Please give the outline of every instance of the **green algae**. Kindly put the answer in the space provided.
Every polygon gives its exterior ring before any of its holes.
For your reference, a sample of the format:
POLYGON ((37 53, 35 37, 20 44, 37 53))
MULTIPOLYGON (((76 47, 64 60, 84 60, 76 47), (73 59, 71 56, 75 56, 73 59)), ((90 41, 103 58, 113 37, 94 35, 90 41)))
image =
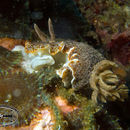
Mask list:
POLYGON ((21 61, 22 61, 22 57, 21 53, 17 52, 12 52, 6 49, 7 48, 0 47, 0 71, 3 71, 8 70, 20 65, 21 61))
POLYGON ((62 116, 61 112, 54 102, 52 97, 49 95, 44 91, 42 93, 42 99, 46 105, 50 107, 53 111, 55 118, 56 124, 55 122, 54 130, 63 130, 64 128, 63 116, 62 116))
POLYGON ((64 88, 59 88, 57 91, 57 95, 62 97, 66 99, 70 103, 68 104, 74 105, 78 107, 78 109, 77 109, 72 112, 67 114, 66 117, 67 120, 69 125, 67 126, 71 127, 68 129, 75 129, 79 128, 79 130, 93 130, 97 129, 97 126, 96 121, 94 115, 97 112, 101 109, 101 107, 96 105, 90 100, 89 101, 86 97, 82 96, 80 95, 82 94, 77 94, 71 89, 68 90, 64 88))

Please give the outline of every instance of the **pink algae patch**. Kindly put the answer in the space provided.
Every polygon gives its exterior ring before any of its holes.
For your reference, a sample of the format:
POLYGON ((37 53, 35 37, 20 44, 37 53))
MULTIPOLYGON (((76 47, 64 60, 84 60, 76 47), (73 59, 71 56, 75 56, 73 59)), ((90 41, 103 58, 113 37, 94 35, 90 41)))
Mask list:
POLYGON ((54 98, 56 99, 55 100, 57 104, 63 113, 66 114, 72 112, 77 109, 79 108, 73 105, 69 105, 67 100, 59 96, 54 98))

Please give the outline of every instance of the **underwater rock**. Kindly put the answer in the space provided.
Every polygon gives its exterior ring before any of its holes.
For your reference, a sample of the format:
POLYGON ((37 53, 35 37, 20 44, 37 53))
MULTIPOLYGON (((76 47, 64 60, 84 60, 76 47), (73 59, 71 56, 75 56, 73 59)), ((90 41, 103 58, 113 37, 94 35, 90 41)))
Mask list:
POLYGON ((100 38, 103 44, 104 44, 108 43, 111 39, 112 35, 116 33, 125 31, 130 25, 130 11, 129 4, 130 6, 129 0, 120 1, 118 0, 115 1, 111 0, 89 0, 91 1, 85 0, 74 0, 76 3, 78 7, 81 12, 81 13, 90 24, 94 25, 96 32, 100 38))
MULTIPOLYGON (((20 120, 16 126, 21 129, 24 125, 28 125, 27 129, 28 128, 32 128, 31 124, 35 116, 37 119, 39 115, 38 111, 47 108, 47 111, 50 110, 54 120, 54 124, 51 129, 65 129, 69 128, 76 129, 97 129, 98 125, 95 118, 95 114, 102 109, 102 106, 96 104, 98 100, 102 102, 108 101, 110 100, 114 101, 117 99, 123 101, 128 95, 128 89, 123 81, 126 73, 121 69, 119 65, 106 59, 102 54, 86 43, 78 42, 70 40, 55 40, 55 35, 52 24, 50 18, 48 22, 49 27, 49 31, 51 38, 47 39, 46 35, 39 29, 37 25, 34 25, 35 30, 42 42, 33 42, 25 41, 25 47, 20 45, 15 46, 12 50, 12 52, 8 50, 4 52, 8 54, 8 51, 13 54, 15 53, 19 53, 22 55, 22 59, 19 64, 23 71, 22 72, 8 71, 2 72, 0 76, 0 87, 2 90, 0 93, 0 97, 2 97, 0 104, 4 104, 13 106, 20 111, 20 120), (81 92, 87 89, 91 91, 81 92), (92 95, 92 100, 88 98, 92 95)), ((40 115, 40 119, 38 123, 35 127, 35 129, 44 129, 43 126, 49 128, 48 124, 50 123, 50 113, 48 113, 44 119, 40 115)))
POLYGON ((130 28, 127 28, 129 29, 121 33, 117 34, 113 36, 111 41, 107 44, 107 48, 109 51, 113 59, 117 60, 118 61, 124 65, 126 66, 130 65, 130 28))

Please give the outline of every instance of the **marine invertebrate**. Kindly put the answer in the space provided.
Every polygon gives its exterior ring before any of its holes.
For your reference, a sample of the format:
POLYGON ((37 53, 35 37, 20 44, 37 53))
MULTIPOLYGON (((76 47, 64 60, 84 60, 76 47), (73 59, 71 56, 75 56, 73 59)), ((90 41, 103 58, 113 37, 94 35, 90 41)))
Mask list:
POLYGON ((119 99, 117 100, 125 101, 123 100, 127 97, 128 91, 128 89, 123 82, 123 79, 125 75, 125 72, 119 68, 119 66, 115 63, 107 60, 103 60, 95 65, 90 78, 90 85, 93 90, 94 90, 92 94, 92 100, 95 102, 97 102, 98 99, 103 102, 106 102, 106 100, 110 100, 113 101, 119 99))
MULTIPOLYGON (((91 78, 90 82, 91 86, 91 87, 96 89, 95 85, 93 87, 93 82, 95 83, 95 76, 96 78, 98 72, 101 77, 101 80, 105 75, 106 74, 111 72, 107 72, 108 67, 110 70, 111 68, 116 66, 118 69, 118 65, 117 65, 113 63, 113 64, 109 61, 104 62, 105 59, 102 54, 101 54, 96 50, 87 44, 84 43, 67 40, 58 42, 59 41, 55 41, 55 36, 52 24, 50 20, 50 18, 48 22, 49 27, 49 31, 51 36, 51 40, 47 42, 47 40, 44 33, 39 29, 37 25, 33 25, 38 35, 43 42, 44 43, 32 43, 34 44, 27 42, 25 44, 25 48, 24 48, 20 46, 16 46, 13 50, 14 51, 21 50, 24 57, 24 61, 22 62, 22 66, 27 72, 31 73, 35 72, 36 73, 38 72, 40 68, 44 68, 46 66, 51 66, 56 70, 56 74, 61 78, 64 84, 64 86, 68 86, 73 85, 71 86, 75 89, 79 89, 85 86, 89 85, 89 79, 91 78), (106 72, 102 74, 101 70, 100 72, 100 67, 98 67, 100 62, 101 62, 103 66, 102 69, 106 72), (110 65, 112 67, 109 67, 109 63, 110 65)), ((119 81, 120 83, 120 79, 116 78, 113 83, 112 81, 110 84, 118 84, 119 81)), ((105 84, 103 84, 104 89, 107 89, 105 84)), ((117 91, 120 91, 120 87, 117 87, 117 91)), ((94 91, 93 95, 98 93, 94 91)), ((114 85, 113 89, 115 89, 114 85)), ((123 94, 127 94, 127 92, 123 94)), ((115 75, 113 76, 116 76, 116 72, 115 75)), ((104 99, 100 100, 103 101, 103 100, 104 99)))
MULTIPOLYGON (((21 110, 21 107, 23 107, 21 114, 21 124, 27 123, 29 124, 34 115, 38 117, 38 113, 34 114, 41 107, 43 110, 45 106, 50 109, 54 118, 54 122, 53 129, 58 129, 68 127, 72 124, 75 129, 80 126, 84 129, 92 128, 96 128, 96 121, 93 115, 99 110, 97 105, 90 100, 88 100, 86 95, 82 98, 82 91, 80 91, 80 88, 84 89, 85 88, 94 90, 91 98, 96 100, 100 96, 99 100, 104 102, 104 100, 113 100, 117 99, 122 100, 127 96, 128 92, 127 88, 122 81, 123 75, 118 71, 119 67, 118 65, 112 62, 107 60, 96 50, 86 43, 79 42, 68 40, 61 41, 55 40, 55 36, 52 24, 49 18, 48 25, 49 23, 49 31, 51 36, 50 40, 47 39, 45 34, 41 31, 37 25, 33 25, 38 35, 42 42, 32 42, 26 41, 25 47, 21 46, 16 46, 12 50, 13 54, 18 52, 22 54, 23 58, 19 64, 23 70, 23 73, 9 71, 9 73, 3 72, 2 74, 4 78, 1 78, 1 85, 5 84, 7 89, 12 78, 13 78, 11 89, 9 89, 11 96, 9 94, 9 98, 5 98, 8 94, 8 90, 7 93, 2 85, 3 92, 4 91, 3 95, 0 93, 3 97, 2 102, 3 104, 7 100, 7 104, 12 105, 18 109, 21 110), (23 104, 23 100, 21 98, 21 94, 20 90, 23 85, 22 91, 29 91, 28 95, 24 96, 27 100, 28 103, 23 104), (71 105, 64 104, 60 105, 57 103, 61 99, 56 97, 65 97, 66 94, 66 98, 71 105), (65 126, 64 117, 67 119, 68 126, 65 126), (78 126, 73 124, 79 120, 80 120, 80 124, 78 126), (19 90, 14 93, 13 86, 14 86, 19 90), (31 116, 27 117, 26 114, 29 110, 31 116), (9 83, 6 85, 4 81, 6 78, 9 83), (72 86, 72 88, 68 88, 62 87, 65 86, 72 86), (78 95, 75 90, 79 91, 81 95, 78 95), (18 80, 21 84, 19 88, 18 84, 18 80), (14 96, 19 96, 16 100, 14 96), (79 116, 75 116, 76 112, 79 116), (59 89, 64 90, 60 92, 59 89), (66 108, 64 110, 62 105, 66 108), (67 93, 68 89, 71 90, 67 93), (95 96, 97 98, 92 98, 95 96), (71 121, 69 120, 73 117, 71 121), (59 80, 62 79, 62 82, 59 80), (16 85, 12 85, 13 83, 16 85)), ((44 122, 41 118, 40 122, 42 122, 34 128, 42 128, 44 122)), ((85 92, 88 93, 88 91, 85 92)), ((88 94, 91 95, 91 93, 88 94)))
POLYGON ((50 21, 49 24, 49 29, 51 33, 51 39, 48 43, 47 39, 45 44, 45 37, 38 27, 38 26, 35 25, 36 32, 37 32, 41 40, 43 40, 43 43, 37 44, 34 43, 34 44, 27 42, 25 44, 25 50, 23 47, 19 46, 16 46, 13 50, 13 51, 17 51, 19 50, 18 47, 19 47, 22 52, 23 55, 25 60, 22 63, 23 68, 31 73, 33 72, 37 72, 39 68, 41 68, 46 65, 53 66, 55 67, 57 75, 59 75, 61 77, 64 84, 66 86, 73 85, 71 86, 75 88, 80 88, 88 84, 88 80, 85 79, 89 79, 90 73, 92 70, 92 66, 93 66, 100 61, 104 59, 105 59, 99 52, 87 44, 75 42, 76 41, 63 41, 57 42, 59 41, 54 42, 54 37, 52 26, 50 21))

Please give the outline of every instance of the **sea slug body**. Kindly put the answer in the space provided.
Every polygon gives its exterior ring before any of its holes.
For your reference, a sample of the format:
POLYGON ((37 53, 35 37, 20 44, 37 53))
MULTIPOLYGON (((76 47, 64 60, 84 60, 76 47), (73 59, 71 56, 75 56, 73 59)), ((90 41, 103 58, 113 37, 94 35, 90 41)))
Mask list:
POLYGON ((117 97, 123 101, 123 99, 127 97, 128 91, 127 87, 122 83, 119 81, 122 80, 123 75, 119 75, 115 72, 111 72, 112 78, 111 76, 107 76, 110 72, 112 67, 120 68, 118 65, 113 62, 111 62, 105 58, 104 57, 104 56, 92 47, 86 43, 78 42, 70 40, 59 41, 55 41, 55 36, 52 24, 49 18, 49 30, 51 37, 52 38, 48 41, 45 36, 45 35, 39 28, 35 23, 34 28, 39 37, 42 41, 43 42, 36 42, 32 43, 26 40, 25 47, 16 46, 13 50, 14 51, 21 51, 24 58, 23 57, 22 67, 29 73, 36 73, 42 68, 46 66, 51 66, 55 68, 56 73, 62 80, 64 84, 64 86, 71 86, 76 90, 78 90, 86 86, 90 86, 90 88, 94 90, 93 95, 92 93, 92 98, 96 103, 98 97, 103 94, 103 92, 109 93, 109 96, 105 95, 100 98, 99 99, 103 102, 105 102, 108 98, 112 100, 116 100, 118 98, 112 97, 114 96, 107 91, 111 91, 106 88, 102 92, 102 87, 113 87, 110 89, 114 90, 116 88, 111 85, 107 86, 103 81, 104 81, 103 77, 105 75, 107 78, 105 82, 110 82, 107 84, 115 84, 117 88, 121 88, 115 90, 118 91, 113 93, 117 96, 117 97), (122 91, 125 96, 120 97, 120 95, 122 91), (99 73, 98 75, 94 75, 95 71, 99 73), (100 64, 102 67, 101 72, 100 69, 100 64), (99 79, 98 80, 96 79, 99 75, 99 79), (93 86, 93 83, 95 83, 95 86, 93 86), (120 87, 123 85, 125 87, 120 87), (106 68, 106 64, 108 65, 106 68))

